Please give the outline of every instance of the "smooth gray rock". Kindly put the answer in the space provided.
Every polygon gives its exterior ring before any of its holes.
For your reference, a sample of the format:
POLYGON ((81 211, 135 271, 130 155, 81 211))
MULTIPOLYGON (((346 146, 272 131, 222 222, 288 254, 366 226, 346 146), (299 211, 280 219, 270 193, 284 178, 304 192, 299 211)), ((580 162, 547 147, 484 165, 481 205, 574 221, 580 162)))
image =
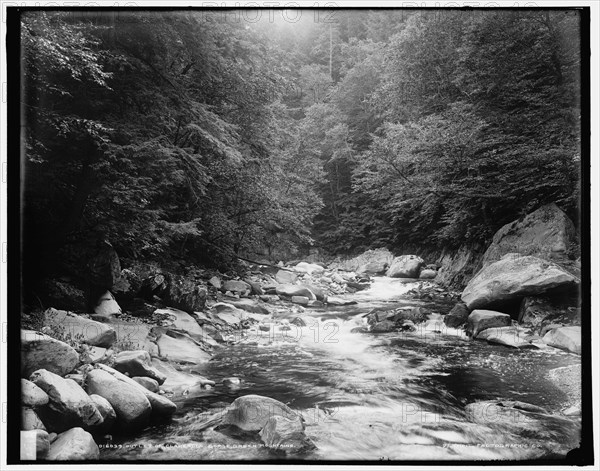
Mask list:
POLYGON ((415 255, 403 255, 395 258, 392 262, 386 273, 387 276, 397 278, 418 278, 421 268, 425 263, 423 259, 415 255))
POLYGON ((118 353, 115 357, 113 367, 120 372, 129 374, 130 377, 137 376, 142 376, 154 379, 160 384, 163 384, 166 379, 164 375, 152 367, 150 354, 144 350, 136 350, 132 351, 123 351, 118 353))
POLYGON ((32 382, 26 379, 21 379, 21 396, 22 404, 26 406, 34 408, 48 404, 49 398, 47 394, 40 388, 32 382))
POLYGON ((40 416, 49 431, 54 432, 61 432, 73 427, 81 427, 87 429, 93 428, 102 422, 102 418, 96 406, 79 384, 71 379, 65 379, 44 369, 35 371, 29 379, 43 390, 49 396, 49 402, 47 407, 40 411, 40 416))
POLYGON ((567 327, 559 327, 551 330, 544 335, 543 342, 550 346, 575 353, 581 354, 581 326, 569 326, 567 327))
POLYGON ((75 349, 65 343, 35 331, 31 330, 21 330, 21 373, 23 377, 28 377, 35 371, 41 369, 45 369, 59 375, 64 375, 72 371, 79 364, 79 356, 75 349))
POLYGON ((108 348, 116 341, 117 337, 115 330, 107 324, 103 323, 77 315, 67 311, 62 311, 51 308, 44 312, 44 324, 55 329, 59 329, 63 335, 67 336, 74 340, 94 346, 108 348))
POLYGON ((75 427, 58 435, 57 439, 51 444, 47 457, 49 461, 68 461, 95 460, 99 459, 99 449, 91 434, 81 428, 75 427))
POLYGON ((257 395, 245 395, 237 398, 227 409, 223 417, 223 424, 234 425, 243 430, 259 432, 266 425, 270 418, 277 416, 281 416, 290 419, 298 418, 298 414, 281 402, 269 397, 257 395))
POLYGON ((513 254, 507 254, 500 260, 484 267, 468 284, 464 290, 461 297, 469 309, 493 307, 503 303, 519 300, 526 296, 539 295, 558 290, 575 290, 580 280, 555 264, 532 256, 523 257, 513 254))
POLYGON ((106 371, 99 369, 94 369, 87 374, 87 390, 89 394, 96 394, 106 399, 115 411, 117 417, 118 425, 123 432, 129 433, 143 429, 149 422, 152 411, 151 405, 143 392, 138 388, 117 379, 113 375, 106 371))
POLYGON ((511 323, 510 315, 496 311, 486 310, 475 310, 467 317, 467 333, 476 338, 480 332, 491 328, 509 326, 511 323))

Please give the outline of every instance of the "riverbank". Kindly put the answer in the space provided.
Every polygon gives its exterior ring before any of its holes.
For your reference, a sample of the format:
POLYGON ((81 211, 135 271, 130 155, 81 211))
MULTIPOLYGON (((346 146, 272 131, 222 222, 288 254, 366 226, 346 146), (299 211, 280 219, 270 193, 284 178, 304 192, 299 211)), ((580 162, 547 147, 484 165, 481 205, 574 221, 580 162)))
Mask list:
MULTIPOLYGON (((465 421, 465 406, 475 401, 520 399, 543 408, 551 414, 561 414, 560 392, 547 382, 539 389, 520 383, 533 381, 538 385, 550 371, 578 359, 557 349, 526 351, 470 339, 462 329, 448 328, 442 320, 456 299, 456 293, 449 293, 430 281, 381 278, 375 277, 369 288, 356 293, 338 296, 335 306, 306 307, 282 299, 265 302, 257 295, 252 295, 239 305, 251 310, 266 306, 269 314, 251 312, 224 302, 222 297, 208 300, 206 311, 193 316, 178 310, 162 310, 147 323, 135 323, 115 316, 109 325, 132 341, 132 332, 158 346, 148 364, 167 378, 156 392, 178 406, 170 420, 164 425, 159 421, 130 435, 109 434, 93 435, 102 459, 229 459, 232 455, 242 459, 273 459, 281 456, 326 459, 352 455, 359 459, 373 459, 376 450, 393 459, 409 459, 435 452, 443 459, 457 459, 461 456, 487 459, 549 456, 549 447, 527 454, 506 448, 500 453, 464 452, 459 443, 482 439, 490 432, 488 423, 466 438, 456 434, 468 423, 472 429, 478 422, 465 421), (224 412, 238 398, 250 394, 272 397, 289 405, 303 420, 302 434, 317 447, 309 452, 266 447, 259 435, 240 437, 215 427, 199 430, 202 419, 224 412), (157 331, 174 340, 193 339, 196 347, 207 344, 209 327, 215 328, 212 338, 221 338, 201 361, 181 361, 189 351, 178 348, 179 360, 164 355, 157 331), (376 435, 382 437, 399 427, 403 418, 411 421, 408 443, 382 446, 367 439, 368 448, 349 444, 365 438, 349 432, 349 427, 372 430, 373 420, 386 423, 376 435), (390 330, 377 332, 376 324, 368 323, 374 312, 402 314, 390 330), (433 399, 430 394, 435 390, 446 395, 433 399), (411 328, 406 328, 407 316, 413 316, 411 328), (437 417, 432 425, 422 418, 437 417)), ((505 440, 514 441, 519 434, 505 424, 500 427, 505 440)), ((106 358, 85 364, 82 373, 97 363, 112 363, 106 358)))

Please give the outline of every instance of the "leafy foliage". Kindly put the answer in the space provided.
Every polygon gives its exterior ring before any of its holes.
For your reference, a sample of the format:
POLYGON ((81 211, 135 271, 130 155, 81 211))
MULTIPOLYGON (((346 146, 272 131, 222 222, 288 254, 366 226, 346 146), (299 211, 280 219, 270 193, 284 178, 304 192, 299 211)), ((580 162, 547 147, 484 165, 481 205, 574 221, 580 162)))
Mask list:
POLYGON ((403 10, 343 11, 304 14, 297 24, 279 19, 252 24, 225 20, 220 12, 104 12, 99 15, 29 12, 22 16, 25 117, 28 123, 25 139, 25 272, 30 278, 83 265, 81 261, 97 237, 109 237, 120 255, 132 259, 178 259, 190 264, 226 263, 238 255, 289 253, 316 244, 334 254, 354 252, 380 246, 401 247, 411 243, 430 247, 457 246, 467 242, 485 242, 502 224, 553 200, 576 219, 579 199, 580 131, 578 13, 570 10, 530 10, 487 12, 403 10))

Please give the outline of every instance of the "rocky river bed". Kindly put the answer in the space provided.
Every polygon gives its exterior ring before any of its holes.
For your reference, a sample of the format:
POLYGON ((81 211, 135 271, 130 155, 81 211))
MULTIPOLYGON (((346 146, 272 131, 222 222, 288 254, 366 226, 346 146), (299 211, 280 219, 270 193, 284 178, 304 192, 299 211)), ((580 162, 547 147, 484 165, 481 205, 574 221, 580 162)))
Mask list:
MULTIPOLYGON (((448 311, 451 301, 429 282, 376 276, 368 289, 340 296, 340 300, 353 304, 299 310, 294 304, 281 304, 276 315, 254 314, 259 321, 237 332, 206 361, 189 363, 154 357, 147 364, 168 379, 155 391, 178 407, 168 420, 153 420, 133 433, 121 433, 125 428, 114 428, 108 433, 93 433, 98 449, 96 460, 194 460, 489 460, 560 459, 579 444, 580 417, 569 410, 578 399, 560 383, 561 371, 574 371, 580 364, 579 355, 551 347, 529 349, 511 348, 468 337, 463 329, 445 326, 441 311, 448 311), (265 435, 263 422, 257 431, 226 419, 237 400, 257 397, 257 403, 241 415, 267 413, 267 418, 285 416, 283 426, 274 423, 271 435, 265 435), (368 319, 373 312, 415 312, 425 313, 425 319, 406 328, 374 333, 368 319), (281 414, 262 401, 273 400, 288 412, 281 414), (290 425, 295 417, 300 418, 297 431, 290 425), (432 293, 423 301, 421 291, 432 293)), ((136 324, 115 320, 112 327, 123 332, 136 324)), ((142 338, 145 327, 137 327, 135 338, 142 338)), ((179 326, 186 317, 179 311, 179 318, 179 326)))
POLYGON ((561 460, 581 442, 581 307, 579 262, 570 255, 572 226, 556 206, 549 205, 500 229, 461 291, 448 289, 455 272, 468 269, 459 257, 428 265, 419 255, 394 255, 387 249, 370 250, 353 259, 317 264, 303 261, 243 264, 237 273, 194 271, 176 275, 159 270, 122 269, 111 244, 104 244, 100 256, 107 270, 102 294, 90 314, 82 300, 84 294, 63 280, 51 281, 51 308, 22 315, 21 356, 22 396, 21 455, 24 460, 219 461, 274 460, 561 460))

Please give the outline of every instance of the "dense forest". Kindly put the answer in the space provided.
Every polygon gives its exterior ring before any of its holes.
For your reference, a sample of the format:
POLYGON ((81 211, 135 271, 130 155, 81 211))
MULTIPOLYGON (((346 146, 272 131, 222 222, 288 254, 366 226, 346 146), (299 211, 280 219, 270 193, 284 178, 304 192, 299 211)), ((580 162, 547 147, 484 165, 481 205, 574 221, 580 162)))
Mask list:
POLYGON ((381 246, 397 251, 409 243, 432 249, 486 241, 502 225, 546 203, 555 202, 577 222, 580 188, 580 82, 579 16, 576 11, 508 10, 379 10, 199 11, 24 12, 21 27, 24 140, 24 275, 33 278, 73 271, 98 239, 109 239, 123 260, 178 260, 205 266, 227 265, 237 256, 271 258, 307 253, 310 247, 330 256, 351 254, 381 246))

